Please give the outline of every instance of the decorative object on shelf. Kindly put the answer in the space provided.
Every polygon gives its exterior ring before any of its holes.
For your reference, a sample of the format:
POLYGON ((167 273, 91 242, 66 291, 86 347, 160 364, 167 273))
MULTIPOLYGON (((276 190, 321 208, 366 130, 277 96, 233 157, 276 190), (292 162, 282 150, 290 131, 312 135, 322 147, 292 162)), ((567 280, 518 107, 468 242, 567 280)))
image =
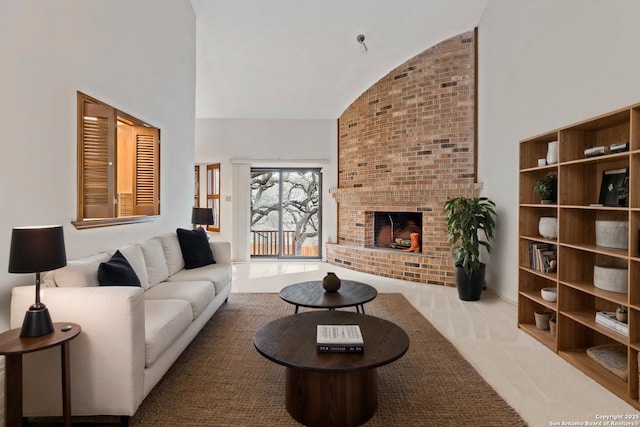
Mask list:
POLYGON ((191 221, 194 229, 198 227, 198 225, 212 225, 215 223, 214 219, 213 208, 202 208, 194 207, 192 211, 192 217, 191 221))
POLYGON ((590 148, 584 150, 584 157, 586 158, 590 158, 608 154, 608 147, 602 146, 599 146, 590 148))
POLYGON ((530 268, 534 270, 546 273, 552 273, 556 271, 557 250, 557 246, 546 243, 534 242, 529 244, 530 268))
POLYGON ((594 276, 593 283, 596 288, 618 293, 628 293, 627 279, 628 275, 628 269, 624 268, 606 266, 598 265, 594 265, 594 276))
POLYGON ((539 167, 541 167, 546 165, 546 159, 544 158, 540 158, 542 159, 538 159, 537 163, 539 167))
POLYGON ((538 231, 541 236, 550 239, 557 239, 557 218, 553 217, 541 217, 539 221, 538 231))
POLYGON ((552 317, 549 321, 549 327, 551 335, 552 336, 556 336, 556 331, 557 323, 555 317, 552 317))
POLYGON ((550 328, 549 322, 551 318, 552 314, 550 311, 544 310, 536 310, 534 313, 536 327, 541 330, 549 330, 550 328))
POLYGON ((535 192, 540 194, 541 202, 543 204, 553 204, 557 199, 557 174, 549 174, 542 177, 537 180, 533 190, 535 192))
POLYGON ((622 141, 615 143, 611 144, 609 148, 611 153, 625 152, 629 150, 629 142, 627 141, 622 141))
POLYGON ((627 323, 628 318, 628 314, 627 307, 623 305, 620 305, 616 310, 616 319, 621 322, 626 323, 627 323))
POLYGON ((628 182, 629 168, 620 168, 622 169, 608 170, 603 172, 599 197, 599 203, 605 206, 627 206, 628 186, 628 182))
POLYGON ((545 300, 551 302, 555 302, 557 299, 557 291, 556 287, 546 287, 541 289, 541 297, 545 300))
POLYGON ((334 272, 328 272, 326 276, 324 277, 322 282, 324 288, 326 292, 336 292, 340 289, 341 285, 341 281, 334 272))
POLYGON ((624 221, 596 220, 595 223, 595 230, 596 234, 595 237, 597 246, 602 247, 627 250, 629 242, 629 221, 624 221))
POLYGON ((546 163, 549 165, 554 164, 558 162, 558 141, 552 141, 548 143, 548 146, 546 158, 546 163))
POLYGON ((629 331, 628 324, 617 319, 617 312, 601 311, 596 311, 595 322, 599 325, 607 328, 614 331, 627 337, 629 336, 629 331))
POLYGON ((627 347, 621 344, 604 344, 592 347, 591 347, 586 350, 587 355, 593 360, 626 382, 628 378, 627 347))
POLYGON ((63 230, 63 226, 40 226, 36 227, 21 227, 12 229, 8 273, 36 273, 35 303, 30 306, 25 316, 20 334, 21 337, 36 337, 50 334, 54 331, 53 324, 48 309, 40 300, 40 273, 63 267, 67 264, 63 230))
POLYGON ((449 241, 452 245, 456 277, 456 282, 459 298, 466 301, 474 301, 480 299, 481 292, 485 285, 485 264, 480 261, 480 246, 484 246, 490 255, 495 225, 495 203, 486 197, 459 197, 447 200, 443 208, 445 217, 447 221, 446 232, 449 241), (480 233, 484 234, 485 240, 480 240, 480 233))

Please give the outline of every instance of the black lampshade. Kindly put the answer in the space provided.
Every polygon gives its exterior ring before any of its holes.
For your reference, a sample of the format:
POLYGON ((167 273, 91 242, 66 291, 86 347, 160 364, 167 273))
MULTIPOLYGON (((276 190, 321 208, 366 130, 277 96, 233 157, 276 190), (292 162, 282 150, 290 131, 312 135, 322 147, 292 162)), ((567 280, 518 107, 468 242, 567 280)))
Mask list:
POLYGON ((40 273, 56 269, 66 265, 66 253, 62 226, 40 226, 36 227, 28 227, 14 228, 12 232, 9 261, 9 273, 36 273, 36 289, 35 302, 26 313, 20 335, 22 337, 38 337, 54 332, 53 324, 47 308, 40 300, 40 273))
POLYGON ((191 223, 195 225, 210 225, 214 224, 213 209, 211 208, 200 208, 194 207, 192 213, 192 218, 191 223))
POLYGON ((29 273, 44 272, 56 269, 66 265, 66 256, 63 231, 63 226, 39 226, 37 227, 26 227, 14 228, 12 232, 9 262, 9 273, 29 273))

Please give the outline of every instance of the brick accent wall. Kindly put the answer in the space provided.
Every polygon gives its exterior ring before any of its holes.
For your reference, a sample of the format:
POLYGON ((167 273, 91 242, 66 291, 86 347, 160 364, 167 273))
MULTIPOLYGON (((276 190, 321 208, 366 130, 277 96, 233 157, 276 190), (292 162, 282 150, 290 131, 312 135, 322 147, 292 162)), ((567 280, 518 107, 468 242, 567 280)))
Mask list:
POLYGON ((355 100, 340 117, 338 157, 339 165, 339 187, 331 192, 338 203, 338 242, 327 244, 327 262, 356 270, 383 276, 419 282, 454 286, 454 278, 450 246, 447 242, 442 205, 451 197, 476 195, 479 188, 475 183, 474 168, 474 131, 475 53, 474 32, 470 31, 448 39, 412 58, 392 71, 355 100), (421 253, 407 253, 389 249, 373 249, 373 211, 410 211, 423 213, 422 248, 421 253))

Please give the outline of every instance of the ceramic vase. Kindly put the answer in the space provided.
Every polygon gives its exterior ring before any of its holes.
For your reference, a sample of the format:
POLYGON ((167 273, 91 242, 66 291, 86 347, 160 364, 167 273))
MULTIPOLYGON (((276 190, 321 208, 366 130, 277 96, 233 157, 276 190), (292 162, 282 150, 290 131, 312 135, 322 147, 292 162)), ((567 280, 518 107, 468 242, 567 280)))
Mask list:
POLYGON ((627 323, 628 318, 628 314, 629 313, 625 312, 616 311, 616 319, 621 322, 626 323, 627 323))
POLYGON ((543 330, 549 330, 550 328, 549 322, 552 314, 548 311, 542 310, 536 310, 534 313, 535 319, 535 323, 537 328, 543 330))
POLYGON ((554 164, 558 162, 558 141, 553 141, 548 143, 548 149, 546 159, 546 163, 549 165, 554 164))
POLYGON ((539 221, 538 231, 540 235, 548 239, 557 239, 557 218, 553 217, 541 217, 539 221))
POLYGON ((341 285, 341 280, 332 272, 328 272, 326 276, 323 279, 323 286, 326 292, 334 292, 338 291, 341 285))

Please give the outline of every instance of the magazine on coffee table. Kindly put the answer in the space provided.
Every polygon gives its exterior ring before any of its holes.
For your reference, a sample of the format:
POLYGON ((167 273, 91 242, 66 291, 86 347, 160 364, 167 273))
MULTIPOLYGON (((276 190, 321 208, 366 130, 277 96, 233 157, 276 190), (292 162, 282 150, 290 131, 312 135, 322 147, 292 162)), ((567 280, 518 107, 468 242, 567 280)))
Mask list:
POLYGON ((359 325, 317 325, 317 336, 316 343, 318 352, 332 352, 361 353, 364 351, 364 343, 362 334, 359 325))

